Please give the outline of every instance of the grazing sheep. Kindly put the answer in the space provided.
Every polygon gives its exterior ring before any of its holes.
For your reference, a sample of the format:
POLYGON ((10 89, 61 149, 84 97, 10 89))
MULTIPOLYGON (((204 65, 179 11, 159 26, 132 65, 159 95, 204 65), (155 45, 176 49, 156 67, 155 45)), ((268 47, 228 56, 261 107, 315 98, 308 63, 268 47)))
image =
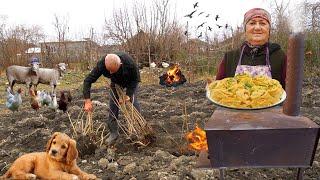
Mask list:
POLYGON ((38 74, 38 82, 36 86, 36 88, 39 83, 43 84, 47 84, 51 86, 52 88, 51 94, 52 93, 56 94, 55 93, 55 89, 58 83, 58 81, 63 75, 66 71, 66 68, 68 65, 64 63, 60 63, 56 66, 58 67, 53 69, 45 68, 40 68, 38 74))
POLYGON ((38 62, 33 62, 28 65, 31 67, 27 67, 14 65, 7 67, 6 72, 7 79, 12 92, 14 91, 13 88, 13 87, 15 83, 22 84, 26 84, 27 89, 30 90, 32 86, 32 85, 36 85, 38 82, 38 75, 40 63, 38 62))

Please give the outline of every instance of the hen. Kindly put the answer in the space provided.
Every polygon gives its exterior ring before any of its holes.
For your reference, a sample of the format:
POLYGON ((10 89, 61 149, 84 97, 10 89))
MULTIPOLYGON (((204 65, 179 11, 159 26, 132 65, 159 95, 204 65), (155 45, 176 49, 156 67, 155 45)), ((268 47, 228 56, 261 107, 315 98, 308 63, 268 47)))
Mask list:
POLYGON ((50 109, 57 110, 58 106, 56 94, 52 94, 51 96, 52 100, 48 106, 50 109))
POLYGON ((65 95, 64 91, 61 91, 60 94, 60 98, 58 102, 58 109, 64 111, 62 112, 66 112, 67 111, 68 103, 69 103, 67 97, 65 95))
POLYGON ((18 89, 17 93, 14 94, 14 96, 11 92, 11 88, 9 86, 7 89, 7 96, 6 107, 13 112, 16 111, 18 111, 19 106, 22 104, 21 92, 22 92, 21 88, 18 89))
POLYGON ((40 94, 40 101, 42 106, 49 106, 52 101, 52 96, 51 98, 50 94, 46 93, 45 91, 41 91, 40 94))
POLYGON ((37 91, 36 90, 37 94, 36 96, 35 91, 30 89, 29 93, 30 95, 30 103, 32 108, 36 110, 38 110, 41 106, 40 97, 40 93, 41 92, 37 91))

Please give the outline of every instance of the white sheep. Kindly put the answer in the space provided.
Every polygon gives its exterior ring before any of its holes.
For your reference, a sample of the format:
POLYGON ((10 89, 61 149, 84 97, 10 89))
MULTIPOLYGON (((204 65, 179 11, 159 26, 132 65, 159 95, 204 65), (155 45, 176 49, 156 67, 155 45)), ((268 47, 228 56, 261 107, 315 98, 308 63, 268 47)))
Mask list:
POLYGON ((39 83, 44 84, 50 85, 52 89, 51 93, 55 93, 55 89, 58 84, 59 79, 61 78, 66 71, 66 68, 68 65, 64 63, 60 63, 56 66, 58 67, 53 69, 45 68, 40 68, 38 74, 38 82, 36 86, 36 88, 39 83))
POLYGON ((28 65, 31 67, 26 67, 22 66, 14 65, 7 67, 6 72, 7 79, 12 92, 13 92, 13 87, 15 83, 20 84, 26 84, 27 89, 30 90, 32 86, 32 85, 36 85, 38 82, 38 76, 40 63, 38 62, 33 62, 28 65))

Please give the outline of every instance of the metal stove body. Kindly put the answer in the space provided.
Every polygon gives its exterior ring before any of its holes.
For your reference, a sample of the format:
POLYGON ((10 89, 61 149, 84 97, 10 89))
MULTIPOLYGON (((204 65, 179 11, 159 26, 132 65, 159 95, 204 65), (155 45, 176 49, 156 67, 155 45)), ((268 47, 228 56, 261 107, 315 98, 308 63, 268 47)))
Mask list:
POLYGON ((288 116, 282 113, 280 109, 273 109, 269 111, 253 112, 241 112, 218 109, 213 114, 210 120, 206 123, 205 128, 208 144, 211 167, 215 168, 236 167, 308 167, 312 165, 313 160, 319 137, 319 126, 308 118, 295 116, 288 116))

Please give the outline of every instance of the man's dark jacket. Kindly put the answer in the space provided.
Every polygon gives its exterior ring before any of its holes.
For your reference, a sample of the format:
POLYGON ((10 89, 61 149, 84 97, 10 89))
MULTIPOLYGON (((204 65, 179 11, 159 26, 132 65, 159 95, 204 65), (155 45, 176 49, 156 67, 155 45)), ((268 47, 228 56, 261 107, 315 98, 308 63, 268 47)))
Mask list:
POLYGON ((133 94, 140 81, 140 75, 139 70, 137 66, 131 56, 130 57, 127 53, 121 52, 117 52, 113 54, 115 54, 119 56, 122 64, 117 72, 112 74, 106 69, 105 64, 105 59, 106 55, 101 58, 102 59, 98 61, 96 66, 85 79, 84 81, 83 90, 83 94, 85 99, 89 99, 90 98, 90 94, 91 84, 97 81, 98 78, 102 75, 106 77, 111 79, 111 83, 120 85, 122 88, 126 88, 126 94, 131 98, 133 94))

